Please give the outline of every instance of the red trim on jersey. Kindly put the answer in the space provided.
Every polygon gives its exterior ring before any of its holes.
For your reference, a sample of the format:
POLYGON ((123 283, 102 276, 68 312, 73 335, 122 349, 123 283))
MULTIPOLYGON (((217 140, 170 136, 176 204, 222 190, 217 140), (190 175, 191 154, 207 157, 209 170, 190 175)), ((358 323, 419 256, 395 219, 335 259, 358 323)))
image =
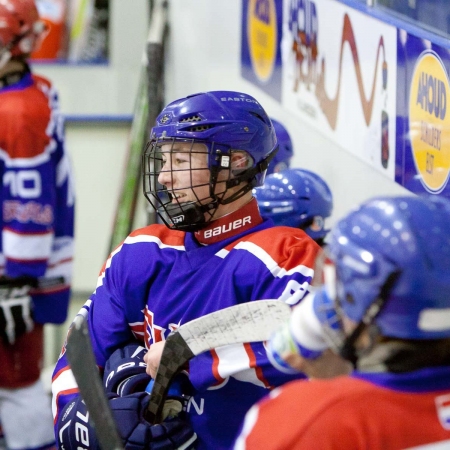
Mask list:
POLYGON ((224 240, 248 230, 260 224, 263 220, 260 215, 256 199, 254 197, 251 201, 241 208, 231 213, 212 221, 207 227, 199 231, 195 232, 195 236, 198 242, 202 244, 212 244, 224 240))
POLYGON ((46 258, 38 259, 22 259, 16 258, 6 257, 6 260, 9 261, 14 262, 27 264, 36 263, 43 263, 47 262, 47 260, 46 258))
POLYGON ((213 361, 212 366, 212 372, 214 376, 218 382, 215 384, 216 386, 224 382, 226 380, 220 376, 218 369, 220 359, 215 350, 213 349, 210 351, 212 356, 213 361))
POLYGON ((184 246, 185 232, 174 230, 172 230, 161 224, 153 224, 146 227, 133 231, 130 235, 130 237, 135 237, 148 235, 160 239, 163 244, 169 246, 184 246))
POLYGON ((34 230, 31 232, 23 232, 19 230, 8 227, 3 227, 3 231, 8 231, 14 234, 21 236, 38 235, 40 236, 48 234, 49 235, 54 235, 53 231, 44 230, 38 231, 39 230, 34 230))
POLYGON ((61 391, 57 394, 56 399, 56 413, 54 417, 54 425, 56 425, 58 419, 60 414, 59 409, 59 397, 63 395, 67 395, 76 394, 80 391, 79 390, 78 388, 74 388, 62 391, 61 391))
POLYGON ((250 364, 250 367, 254 369, 257 377, 264 385, 267 388, 271 387, 270 383, 268 382, 264 376, 262 369, 257 363, 256 357, 254 353, 250 343, 244 343, 244 348, 248 356, 250 364))
POLYGON ((54 263, 48 265, 48 268, 53 268, 61 264, 65 264, 66 263, 74 261, 72 257, 67 257, 69 258, 61 259, 61 260, 54 263))

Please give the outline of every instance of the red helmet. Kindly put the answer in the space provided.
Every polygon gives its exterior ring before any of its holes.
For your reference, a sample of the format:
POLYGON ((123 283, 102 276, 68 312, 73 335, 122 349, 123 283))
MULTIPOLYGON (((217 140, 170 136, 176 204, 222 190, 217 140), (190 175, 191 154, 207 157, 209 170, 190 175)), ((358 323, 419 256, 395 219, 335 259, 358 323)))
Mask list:
POLYGON ((45 24, 39 18, 39 14, 34 0, 0 0, 0 67, 4 65, 11 57, 31 54, 30 53, 41 43, 39 38, 45 29, 45 24))

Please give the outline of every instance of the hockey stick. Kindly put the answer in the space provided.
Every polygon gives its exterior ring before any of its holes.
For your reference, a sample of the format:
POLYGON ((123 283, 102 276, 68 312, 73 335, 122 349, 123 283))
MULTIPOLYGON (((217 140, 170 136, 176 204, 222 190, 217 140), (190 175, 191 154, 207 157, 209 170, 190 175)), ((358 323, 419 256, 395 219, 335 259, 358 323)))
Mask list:
POLYGON ((141 179, 141 162, 142 154, 149 136, 149 129, 153 126, 158 114, 162 110, 163 96, 163 84, 164 46, 168 28, 167 1, 159 0, 150 3, 151 17, 145 49, 142 56, 141 69, 136 99, 133 112, 133 119, 130 132, 127 155, 127 161, 123 178, 120 195, 116 209, 109 247, 109 253, 124 240, 131 231, 136 215, 137 201, 141 179))
MULTIPOLYGON (((247 342, 263 341, 269 339, 272 333, 289 317, 291 307, 278 300, 261 300, 234 306, 209 314, 180 326, 166 341, 149 403, 150 423, 156 422, 160 415, 170 382, 184 364, 194 356, 211 349, 224 345, 247 342)), ((101 382, 93 353, 86 323, 83 316, 77 316, 68 337, 67 348, 67 356, 81 395, 85 402, 94 424, 98 441, 103 450, 120 450, 122 446, 108 402, 101 382)))
POLYGON ((160 422, 162 411, 170 383, 177 374, 190 359, 206 351, 225 345, 249 342, 255 342, 268 340, 274 331, 283 323, 288 320, 290 313, 290 306, 278 300, 261 300, 241 304, 226 308, 209 314, 182 325, 168 336, 164 346, 154 383, 150 396, 146 420, 154 424, 160 422))
POLYGON ((77 315, 71 327, 68 338, 66 349, 68 359, 82 398, 85 403, 94 425, 96 436, 102 450, 123 450, 122 442, 118 434, 113 416, 106 396, 95 360, 87 324, 83 316, 77 315))

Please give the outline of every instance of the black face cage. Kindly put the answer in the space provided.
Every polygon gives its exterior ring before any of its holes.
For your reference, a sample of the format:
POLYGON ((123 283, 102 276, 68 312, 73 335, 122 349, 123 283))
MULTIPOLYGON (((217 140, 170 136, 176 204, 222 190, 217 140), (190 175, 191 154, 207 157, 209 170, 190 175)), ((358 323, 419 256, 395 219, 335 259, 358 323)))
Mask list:
POLYGON ((187 231, 196 231, 202 228, 212 220, 230 185, 231 175, 230 157, 214 156, 221 159, 220 163, 209 168, 209 159, 211 155, 206 145, 198 145, 194 147, 195 141, 191 140, 171 138, 154 139, 148 143, 143 156, 143 187, 145 196, 165 225, 172 229, 187 231), (164 162, 176 157, 179 152, 188 157, 188 163, 184 169, 173 169, 171 164, 165 167, 164 162), (205 162, 201 167, 194 167, 194 155, 206 155, 205 162), (182 185, 176 180, 186 172, 190 172, 188 177, 183 177, 189 182, 182 185), (165 173, 167 187, 159 182, 159 175, 165 173), (191 192, 191 201, 184 200, 180 193, 191 192), (182 151, 174 147, 174 144, 180 142, 186 144, 182 151), (208 189, 202 189, 203 193, 199 195, 199 188, 208 186, 208 189), (200 175, 208 170, 209 177, 200 175), (199 177, 203 178, 202 183, 194 180, 199 177), (219 172, 221 172, 220 184, 217 183, 219 172), (164 151, 161 149, 164 144, 164 151))

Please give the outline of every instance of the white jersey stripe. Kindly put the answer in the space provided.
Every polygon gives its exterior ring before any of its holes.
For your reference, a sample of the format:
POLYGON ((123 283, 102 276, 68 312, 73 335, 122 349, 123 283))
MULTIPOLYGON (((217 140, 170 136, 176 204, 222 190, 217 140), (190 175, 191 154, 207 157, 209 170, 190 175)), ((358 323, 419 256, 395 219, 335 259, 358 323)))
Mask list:
POLYGON ((13 230, 4 229, 2 233, 3 251, 6 258, 21 260, 45 260, 49 258, 51 251, 54 234, 51 232, 43 234, 18 234, 12 231, 13 230))
POLYGON ((56 402, 57 394, 60 394, 66 391, 78 388, 76 381, 71 370, 69 369, 63 371, 53 380, 52 385, 52 409, 53 417, 56 417, 57 407, 56 402))
POLYGON ((280 267, 276 262, 267 252, 257 245, 250 242, 243 241, 239 243, 233 248, 245 250, 251 253, 261 261, 275 277, 281 278, 285 276, 289 276, 295 273, 299 273, 307 277, 311 277, 315 274, 313 269, 303 265, 299 265, 294 267, 288 271, 285 269, 280 267))
POLYGON ((145 242, 149 243, 151 242, 157 244, 159 248, 170 248, 181 251, 185 251, 185 247, 183 246, 176 246, 164 244, 160 239, 155 236, 148 235, 144 234, 140 235, 132 236, 129 236, 125 239, 124 244, 128 244, 141 243, 145 242))
POLYGON ((218 368, 219 375, 224 379, 230 376, 240 381, 252 383, 258 386, 265 387, 264 383, 257 377, 256 371, 252 368, 250 368, 250 362, 249 357, 245 349, 243 344, 237 344, 233 345, 229 345, 215 348, 215 351, 219 359, 218 368))

